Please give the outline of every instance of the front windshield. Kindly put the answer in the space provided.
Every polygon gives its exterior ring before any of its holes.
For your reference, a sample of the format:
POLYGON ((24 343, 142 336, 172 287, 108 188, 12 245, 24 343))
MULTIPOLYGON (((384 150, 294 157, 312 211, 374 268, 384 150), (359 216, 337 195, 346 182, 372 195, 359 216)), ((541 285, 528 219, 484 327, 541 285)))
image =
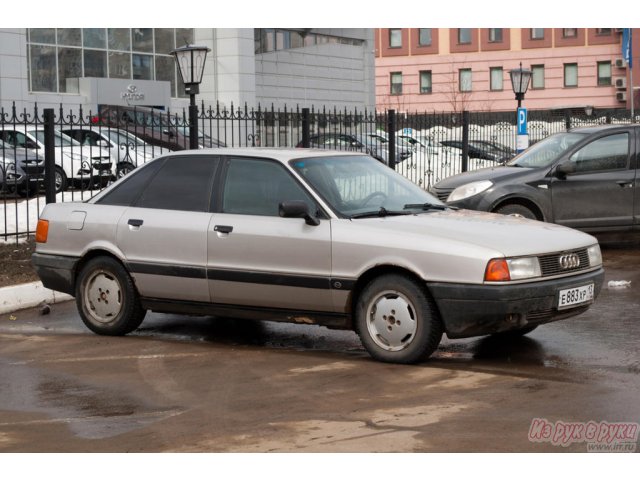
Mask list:
POLYGON ((146 144, 137 137, 128 133, 115 130, 103 130, 103 133, 106 133, 110 140, 114 143, 120 146, 125 145, 130 145, 143 146, 146 144))
MULTIPOLYGON (((65 147, 76 146, 80 147, 82 145, 77 141, 63 133, 55 129, 54 140, 54 147, 65 147)), ((45 135, 44 130, 36 130, 34 133, 39 143, 45 145, 45 135)))
POLYGON ((333 156, 327 157, 304 158, 293 160, 289 164, 342 216, 349 217, 370 214, 409 214, 426 210, 431 206, 442 209, 444 205, 437 199, 404 177, 369 156, 333 156))
POLYGON ((511 166, 530 168, 537 168, 548 167, 558 158, 577 143, 585 138, 586 134, 582 133, 559 133, 546 138, 532 146, 509 161, 506 165, 511 166))

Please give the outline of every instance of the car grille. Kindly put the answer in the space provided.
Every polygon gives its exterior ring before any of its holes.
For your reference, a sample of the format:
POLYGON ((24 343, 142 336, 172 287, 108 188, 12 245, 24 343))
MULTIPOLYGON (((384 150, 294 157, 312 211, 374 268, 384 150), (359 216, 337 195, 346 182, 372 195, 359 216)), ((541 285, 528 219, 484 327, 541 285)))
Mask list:
POLYGON ((93 162, 93 164, 92 164, 94 168, 100 171, 105 170, 110 170, 111 168, 111 162, 106 162, 99 160, 93 162))
POLYGON ((450 194, 454 189, 452 188, 444 188, 432 187, 431 192, 437 196, 437 198, 443 202, 446 202, 447 199, 450 194))
POLYGON ((540 256, 538 257, 543 278, 544 277, 559 275, 589 269, 590 267, 588 254, 586 249, 582 249, 574 251, 563 252, 540 256), (569 255, 571 255, 573 260, 578 259, 578 262, 566 262, 570 265, 563 267, 561 262, 569 255))

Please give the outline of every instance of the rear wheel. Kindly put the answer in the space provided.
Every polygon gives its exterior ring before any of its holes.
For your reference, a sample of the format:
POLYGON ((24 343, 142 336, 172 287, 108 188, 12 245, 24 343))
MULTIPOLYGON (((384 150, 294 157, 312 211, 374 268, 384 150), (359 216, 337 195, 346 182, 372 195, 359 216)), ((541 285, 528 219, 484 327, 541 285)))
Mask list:
POLYGON ((58 193, 62 192, 66 190, 68 186, 68 180, 66 175, 64 171, 60 166, 56 166, 54 170, 54 174, 55 192, 58 193))
POLYGON ((125 268, 117 261, 111 257, 103 256, 92 259, 81 269, 76 282, 76 301, 81 318, 87 327, 94 332, 103 335, 124 335, 138 328, 147 312, 141 307, 138 295, 132 280, 125 268))
POLYGON ((496 213, 535 220, 539 219, 538 218, 533 211, 527 207, 519 204, 507 204, 495 210, 495 214, 496 213))
POLYGON ((356 307, 356 329, 365 348, 374 359, 394 363, 415 363, 430 356, 435 350, 440 342, 443 332, 441 323, 435 305, 423 288, 407 276, 396 274, 388 274, 372 280, 364 289, 360 295, 356 307))

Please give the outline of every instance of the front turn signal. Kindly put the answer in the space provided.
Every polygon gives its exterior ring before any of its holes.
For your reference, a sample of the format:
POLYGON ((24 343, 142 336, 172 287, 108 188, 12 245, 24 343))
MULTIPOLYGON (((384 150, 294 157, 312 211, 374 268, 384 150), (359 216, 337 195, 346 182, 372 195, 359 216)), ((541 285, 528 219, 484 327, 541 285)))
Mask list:
POLYGON ((490 282, 502 282, 511 280, 509 268, 508 263, 506 259, 493 259, 488 262, 485 273, 485 281, 490 282))
POLYGON ((39 219, 36 230, 35 241, 38 243, 47 243, 49 225, 49 221, 47 220, 39 219))

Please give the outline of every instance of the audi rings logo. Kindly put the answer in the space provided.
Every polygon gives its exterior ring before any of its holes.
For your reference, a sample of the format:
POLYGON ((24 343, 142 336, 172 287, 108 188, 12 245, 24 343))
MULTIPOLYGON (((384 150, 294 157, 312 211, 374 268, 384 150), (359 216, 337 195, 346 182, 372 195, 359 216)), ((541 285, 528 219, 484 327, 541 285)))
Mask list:
POLYGON ((580 265, 580 259, 578 255, 574 253, 569 254, 564 254, 559 257, 559 263, 562 269, 565 270, 578 268, 580 265))

